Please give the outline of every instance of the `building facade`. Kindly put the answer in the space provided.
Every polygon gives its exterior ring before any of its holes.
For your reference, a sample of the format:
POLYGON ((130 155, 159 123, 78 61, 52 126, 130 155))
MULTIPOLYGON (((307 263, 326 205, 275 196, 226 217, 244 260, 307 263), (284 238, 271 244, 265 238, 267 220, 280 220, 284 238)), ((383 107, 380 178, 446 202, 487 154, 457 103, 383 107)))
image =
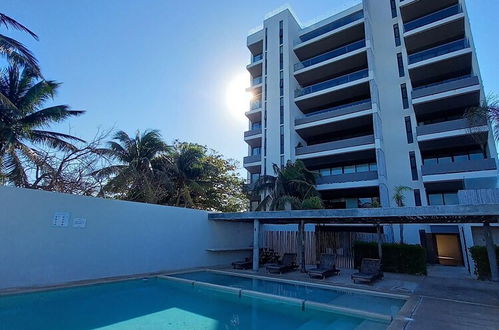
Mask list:
MULTIPOLYGON (((327 208, 350 208, 375 206, 396 207, 393 197, 396 186, 406 186, 413 189, 405 193, 406 206, 444 205, 459 204, 458 191, 498 188, 497 153, 489 122, 478 120, 470 120, 464 116, 467 109, 479 106, 486 100, 464 0, 364 0, 360 4, 310 26, 302 27, 288 9, 265 18, 262 29, 248 36, 247 43, 252 58, 247 68, 251 76, 251 90, 254 96, 248 113, 249 129, 243 134, 248 146, 248 156, 242 161, 252 183, 262 175, 273 175, 273 163, 282 166, 288 161, 302 160, 308 168, 321 173, 317 185, 327 208)), ((419 243, 420 237, 417 229, 413 235, 419 243)))

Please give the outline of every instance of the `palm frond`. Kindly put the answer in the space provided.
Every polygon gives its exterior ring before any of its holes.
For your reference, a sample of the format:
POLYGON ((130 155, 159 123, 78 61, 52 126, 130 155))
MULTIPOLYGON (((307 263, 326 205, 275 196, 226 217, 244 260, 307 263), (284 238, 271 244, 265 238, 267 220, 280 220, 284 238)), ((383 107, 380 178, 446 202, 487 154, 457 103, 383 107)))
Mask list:
POLYGON ((0 34, 0 53, 6 56, 10 60, 14 63, 25 66, 30 67, 37 75, 41 76, 41 71, 37 60, 31 52, 21 43, 11 38, 4 35, 0 34))
POLYGON ((17 30, 30 34, 34 39, 38 41, 39 37, 33 32, 25 26, 14 19, 2 13, 0 13, 0 27, 3 25, 7 30, 11 27, 17 30))

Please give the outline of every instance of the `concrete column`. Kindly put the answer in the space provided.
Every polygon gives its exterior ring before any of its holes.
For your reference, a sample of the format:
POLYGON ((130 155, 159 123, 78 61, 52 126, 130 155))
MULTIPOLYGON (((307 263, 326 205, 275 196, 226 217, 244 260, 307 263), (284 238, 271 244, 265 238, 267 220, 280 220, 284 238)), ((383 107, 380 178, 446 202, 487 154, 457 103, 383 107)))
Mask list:
POLYGON ((256 271, 255 272, 259 270, 259 261, 260 235, 260 222, 257 218, 254 221, 254 226, 253 247, 253 271, 256 271))
POLYGON ((304 226, 304 222, 305 221, 301 220, 299 225, 298 240, 298 249, 299 255, 300 271, 302 272, 306 272, 305 257, 305 237, 304 226))
POLYGON ((490 228, 490 224, 488 223, 484 223, 484 234, 486 245, 489 262, 490 267, 491 271, 491 277, 492 281, 499 282, 499 274, 496 253, 492 235, 490 228))

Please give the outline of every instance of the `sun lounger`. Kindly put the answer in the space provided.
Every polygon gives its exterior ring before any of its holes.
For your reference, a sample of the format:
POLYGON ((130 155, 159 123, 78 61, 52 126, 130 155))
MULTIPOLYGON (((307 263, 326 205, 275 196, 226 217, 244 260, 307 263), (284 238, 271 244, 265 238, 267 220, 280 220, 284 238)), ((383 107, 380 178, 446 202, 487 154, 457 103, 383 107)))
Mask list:
POLYGON ((353 273, 351 277, 355 284, 358 281, 371 283, 375 280, 383 278, 383 273, 381 270, 381 259, 375 259, 363 258, 361 264, 360 271, 357 273, 353 273))
POLYGON ((285 253, 282 258, 281 262, 277 264, 270 264, 266 266, 267 271, 270 273, 278 273, 280 274, 291 271, 297 268, 296 259, 298 254, 294 253, 285 253))
POLYGON ((316 268, 308 270, 308 275, 312 278, 320 278, 324 279, 333 275, 339 275, 340 270, 336 268, 336 254, 322 254, 320 258, 320 262, 316 268))

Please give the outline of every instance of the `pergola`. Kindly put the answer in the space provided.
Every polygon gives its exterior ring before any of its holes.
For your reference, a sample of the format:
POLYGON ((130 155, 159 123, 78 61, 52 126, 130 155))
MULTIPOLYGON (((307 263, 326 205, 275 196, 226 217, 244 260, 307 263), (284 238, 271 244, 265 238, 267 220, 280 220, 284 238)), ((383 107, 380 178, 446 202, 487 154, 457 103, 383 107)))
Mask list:
POLYGON ((387 224, 483 224, 488 256, 491 267, 491 272, 493 281, 499 281, 499 277, 495 249, 489 224, 499 223, 499 204, 484 204, 480 205, 458 205, 386 208, 332 209, 308 210, 274 211, 227 213, 209 213, 209 219, 213 221, 240 222, 253 222, 254 229, 253 244, 253 270, 257 271, 259 267, 259 248, 260 224, 299 224, 298 234, 300 263, 304 271, 304 227, 305 223, 316 224, 337 224, 348 225, 371 224, 377 226, 378 240, 378 252, 381 257, 381 236, 380 225, 387 224))

